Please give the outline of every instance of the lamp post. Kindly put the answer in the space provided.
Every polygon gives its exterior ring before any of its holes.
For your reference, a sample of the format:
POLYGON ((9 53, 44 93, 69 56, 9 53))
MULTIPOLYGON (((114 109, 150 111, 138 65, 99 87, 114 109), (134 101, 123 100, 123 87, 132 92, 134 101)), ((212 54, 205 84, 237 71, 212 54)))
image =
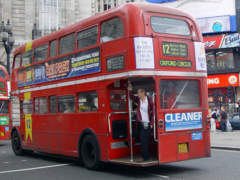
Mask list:
POLYGON ((12 27, 9 20, 8 20, 6 24, 5 24, 3 20, 2 23, 0 25, 1 40, 2 40, 7 56, 7 70, 10 75, 10 54, 12 50, 14 43, 15 40, 14 39, 12 31, 12 27))

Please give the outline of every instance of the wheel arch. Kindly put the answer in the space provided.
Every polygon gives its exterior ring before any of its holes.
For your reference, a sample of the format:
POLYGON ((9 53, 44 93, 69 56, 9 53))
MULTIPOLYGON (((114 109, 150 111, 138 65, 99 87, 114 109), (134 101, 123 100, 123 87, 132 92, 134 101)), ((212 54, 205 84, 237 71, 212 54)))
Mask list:
POLYGON ((90 135, 91 135, 96 139, 97 145, 99 149, 99 153, 100 159, 101 161, 101 151, 99 141, 96 134, 92 129, 88 128, 86 129, 85 129, 81 132, 78 142, 78 154, 80 159, 81 157, 81 145, 85 136, 90 135))

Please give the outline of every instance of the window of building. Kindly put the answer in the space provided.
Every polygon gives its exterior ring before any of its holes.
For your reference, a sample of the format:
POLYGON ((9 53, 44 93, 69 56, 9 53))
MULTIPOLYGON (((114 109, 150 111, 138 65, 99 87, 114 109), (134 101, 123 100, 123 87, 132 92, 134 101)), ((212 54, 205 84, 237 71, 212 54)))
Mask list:
POLYGON ((47 55, 48 45, 43 45, 39 47, 37 47, 34 51, 34 62, 39 62, 46 59, 47 57, 47 55))
POLYGON ((62 55, 60 54, 65 54, 74 50, 75 48, 75 34, 73 33, 68 35, 67 35, 63 37, 60 39, 59 54, 62 55))
POLYGON ((14 68, 19 68, 21 65, 21 54, 19 54, 15 56, 15 59, 14 68))
POLYGON ((49 105, 50 103, 50 113, 56 113, 57 111, 57 100, 56 96, 50 96, 49 101, 50 101, 49 105))
POLYGON ((46 97, 38 97, 40 98, 35 98, 35 113, 38 114, 44 114, 48 112, 48 108, 47 99, 46 97))
POLYGON ((115 18, 111 19, 102 23, 101 28, 101 42, 106 42, 119 38, 123 36, 124 29, 123 28, 123 24, 120 18, 115 18))
POLYGON ((78 49, 79 49, 83 48, 88 47, 97 43, 97 40, 98 30, 97 26, 93 26, 95 27, 92 27, 88 29, 82 31, 78 33, 77 38, 78 49))
POLYGON ((79 93, 78 98, 78 104, 79 112, 86 112, 97 111, 98 109, 98 99, 97 92, 95 91, 90 91, 92 92, 87 92, 79 93))
POLYGON ((32 50, 31 50, 29 51, 28 51, 24 53, 23 52, 22 59, 22 66, 30 65, 32 62, 32 50))
POLYGON ((111 90, 110 93, 110 105, 112 110, 116 110, 117 111, 122 110, 126 110, 127 106, 127 98, 126 91, 124 90, 111 90))
POLYGON ((50 55, 48 56, 52 57, 55 57, 57 54, 57 40, 53 40, 52 42, 51 40, 50 47, 50 55))
POLYGON ((70 95, 66 96, 62 96, 58 97, 58 106, 59 112, 64 113, 68 113, 75 112, 75 99, 74 95, 70 95))
POLYGON ((226 51, 220 51, 216 52, 216 65, 218 70, 233 69, 234 67, 234 58, 232 50, 228 50, 226 51))
POLYGON ((159 85, 160 93, 160 104, 162 109, 178 109, 195 108, 200 107, 200 101, 199 82, 195 80, 161 80, 159 85))
POLYGON ((191 34, 191 32, 188 25, 184 20, 172 18, 156 16, 152 16, 154 17, 151 17, 151 22, 152 30, 155 32, 159 33, 172 34, 179 35, 183 35, 187 36, 191 34))
POLYGON ((21 102, 22 109, 21 107, 22 110, 22 113, 25 114, 31 114, 32 112, 32 101, 30 100, 25 100, 21 102))
POLYGON ((206 54, 207 68, 209 70, 215 70, 216 66, 215 59, 215 53, 213 52, 209 52, 207 53, 206 54))

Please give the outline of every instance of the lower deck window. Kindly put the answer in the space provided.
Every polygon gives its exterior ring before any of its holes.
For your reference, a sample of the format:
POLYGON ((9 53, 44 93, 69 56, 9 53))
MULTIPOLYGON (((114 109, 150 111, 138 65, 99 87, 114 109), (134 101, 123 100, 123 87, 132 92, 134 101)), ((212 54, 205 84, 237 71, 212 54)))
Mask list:
POLYGON ((75 112, 75 97, 73 95, 70 95, 66 96, 62 96, 58 97, 58 106, 59 112, 64 113, 68 113, 75 112))
POLYGON ((160 100, 161 108, 164 109, 178 109, 195 108, 200 107, 200 89, 199 82, 195 80, 161 80, 159 85, 160 93, 160 100))
POLYGON ((91 91, 93 92, 87 92, 79 93, 78 98, 78 104, 79 112, 86 112, 97 111, 98 109, 98 99, 97 92, 95 91, 91 91))
POLYGON ((43 114, 47 113, 48 109, 47 98, 45 97, 38 97, 40 98, 35 98, 35 113, 38 114, 43 114))

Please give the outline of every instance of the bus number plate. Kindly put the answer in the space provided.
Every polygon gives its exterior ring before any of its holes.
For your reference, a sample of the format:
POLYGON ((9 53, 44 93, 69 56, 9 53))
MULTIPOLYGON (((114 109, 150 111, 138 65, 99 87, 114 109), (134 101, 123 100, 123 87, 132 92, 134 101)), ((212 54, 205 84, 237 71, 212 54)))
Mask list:
POLYGON ((181 153, 187 153, 188 151, 188 147, 187 143, 180 143, 182 144, 178 144, 178 152, 181 153))

